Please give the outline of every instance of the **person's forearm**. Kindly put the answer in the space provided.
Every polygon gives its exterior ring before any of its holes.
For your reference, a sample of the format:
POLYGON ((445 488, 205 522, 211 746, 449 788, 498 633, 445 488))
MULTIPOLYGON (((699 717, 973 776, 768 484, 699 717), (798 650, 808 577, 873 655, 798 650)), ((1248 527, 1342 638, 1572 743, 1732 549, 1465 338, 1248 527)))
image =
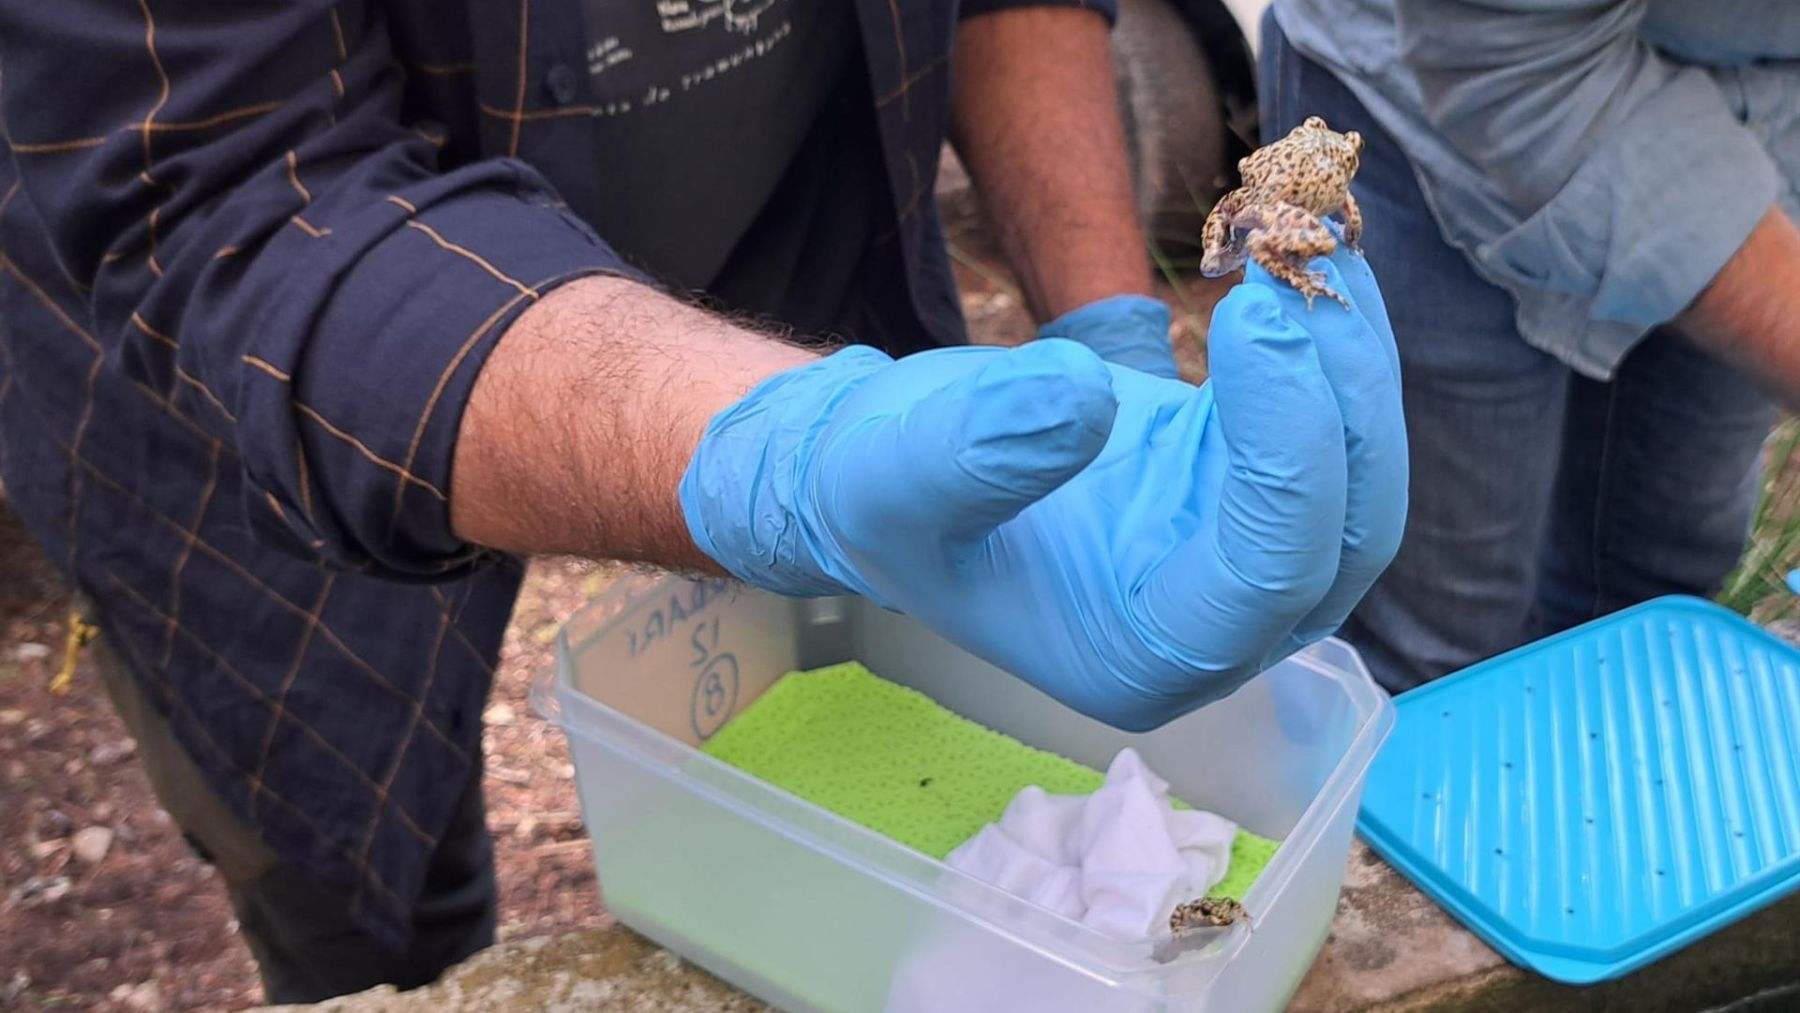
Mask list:
POLYGON ((962 23, 956 40, 951 137, 995 228, 1034 317, 1040 323, 1099 298, 1152 292, 1150 268, 1137 211, 1121 122, 1107 25, 1090 11, 1060 8, 1027 8, 980 15, 962 23))
POLYGON ((572 554, 723 574, 717 564, 703 555, 690 537, 677 496, 679 483, 708 420, 766 377, 817 358, 815 353, 749 331, 631 281, 598 276, 564 284, 522 315, 495 348, 475 385, 461 422, 449 501, 457 537, 491 548, 512 552, 572 554))
POLYGON ((1739 249, 1675 323, 1680 330, 1705 347, 1747 371, 1768 392, 1792 410, 1800 410, 1800 230, 1779 208, 1771 208, 1739 249))

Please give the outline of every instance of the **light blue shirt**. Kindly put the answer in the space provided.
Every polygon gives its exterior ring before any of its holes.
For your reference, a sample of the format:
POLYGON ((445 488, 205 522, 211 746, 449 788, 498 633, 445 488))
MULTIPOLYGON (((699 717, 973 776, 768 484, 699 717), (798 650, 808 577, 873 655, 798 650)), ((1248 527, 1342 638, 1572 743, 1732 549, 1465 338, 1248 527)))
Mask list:
POLYGON ((1792 0, 1274 0, 1275 17, 1295 48, 1335 72, 1405 151, 1446 240, 1466 253, 1478 272, 1514 295, 1521 336, 1587 375, 1604 380, 1642 335, 1683 311, 1734 253, 1772 203, 1800 219, 1800 4, 1792 0))

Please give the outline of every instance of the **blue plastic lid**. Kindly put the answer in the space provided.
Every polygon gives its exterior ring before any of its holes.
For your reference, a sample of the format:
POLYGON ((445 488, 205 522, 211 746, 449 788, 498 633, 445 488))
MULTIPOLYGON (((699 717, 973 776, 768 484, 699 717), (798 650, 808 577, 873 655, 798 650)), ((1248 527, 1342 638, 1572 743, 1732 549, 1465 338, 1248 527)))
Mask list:
POLYGON ((1368 777, 1358 830, 1374 850, 1507 958, 1554 980, 1581 985, 1613 978, 1647 964, 1774 901, 1800 884, 1800 652, 1729 610, 1693 597, 1657 599, 1476 665, 1396 698, 1397 723, 1368 777))

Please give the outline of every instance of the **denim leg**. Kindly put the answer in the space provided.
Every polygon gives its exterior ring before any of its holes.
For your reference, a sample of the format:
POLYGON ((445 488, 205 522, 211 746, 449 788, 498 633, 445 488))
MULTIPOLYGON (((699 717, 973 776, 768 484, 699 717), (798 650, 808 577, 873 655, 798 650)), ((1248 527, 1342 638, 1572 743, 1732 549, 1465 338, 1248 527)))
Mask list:
POLYGON ((1445 243, 1402 152, 1347 89, 1328 71, 1293 51, 1270 16, 1263 23, 1262 103, 1266 138, 1285 132, 1308 115, 1320 115, 1336 130, 1358 129, 1364 136, 1363 158, 1353 189, 1366 221, 1363 246, 1385 296, 1402 363, 1403 398, 1411 457, 1410 504, 1404 539, 1396 559, 1339 632, 1361 652, 1376 679, 1391 691, 1403 691, 1523 642, 1552 493, 1570 372, 1559 361, 1526 345, 1515 329, 1511 297, 1475 274, 1462 253, 1445 243))
POLYGON ((1695 347, 1676 332, 1664 328, 1650 335, 1627 356, 1610 384, 1576 379, 1571 391, 1558 480, 1530 633, 1542 637, 1662 594, 1714 595, 1745 546, 1758 488, 1760 449, 1776 418, 1775 408, 1742 373, 1695 347))

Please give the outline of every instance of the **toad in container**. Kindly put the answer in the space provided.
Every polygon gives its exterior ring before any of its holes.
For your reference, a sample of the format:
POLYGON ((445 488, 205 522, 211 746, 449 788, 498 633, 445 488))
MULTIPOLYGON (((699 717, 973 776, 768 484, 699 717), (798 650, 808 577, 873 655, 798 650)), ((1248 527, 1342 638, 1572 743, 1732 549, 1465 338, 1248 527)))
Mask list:
POLYGON ((1171 915, 1170 924, 1171 931, 1178 935, 1194 929, 1227 926, 1242 920, 1248 921, 1248 916, 1240 903, 1232 899, 1207 897, 1179 905, 1171 915))

